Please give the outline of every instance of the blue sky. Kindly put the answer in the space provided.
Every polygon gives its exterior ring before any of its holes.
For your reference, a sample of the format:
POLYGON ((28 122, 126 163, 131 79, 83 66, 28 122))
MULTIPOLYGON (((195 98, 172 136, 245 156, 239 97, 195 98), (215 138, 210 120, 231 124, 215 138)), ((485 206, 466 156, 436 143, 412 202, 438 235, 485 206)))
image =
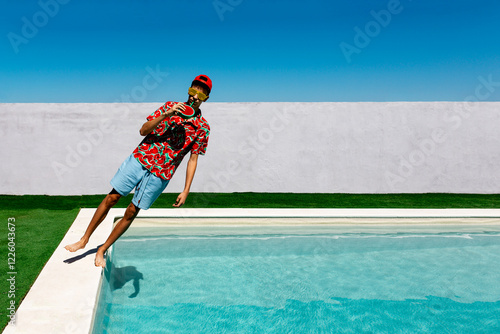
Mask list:
POLYGON ((156 102, 185 99, 187 88, 194 76, 202 73, 210 76, 214 83, 210 102, 268 102, 405 101, 463 101, 475 93, 485 81, 490 83, 480 90, 481 100, 500 101, 500 2, 496 0, 371 0, 289 1, 277 0, 105 0, 55 0, 23 1, 1 0, 2 10, 0 17, 0 102, 156 102))

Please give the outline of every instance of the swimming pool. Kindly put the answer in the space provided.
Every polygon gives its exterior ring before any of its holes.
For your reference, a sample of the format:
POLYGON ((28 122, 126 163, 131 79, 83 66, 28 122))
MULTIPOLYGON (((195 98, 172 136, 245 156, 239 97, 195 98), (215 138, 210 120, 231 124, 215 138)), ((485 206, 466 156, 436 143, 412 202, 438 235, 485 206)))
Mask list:
POLYGON ((104 271, 92 333, 118 333, 129 332, 152 333, 204 333, 235 332, 282 333, 437 332, 469 332, 496 333, 500 331, 500 232, 497 224, 456 224, 444 221, 439 224, 394 223, 390 220, 381 224, 348 224, 340 220, 316 219, 306 223, 302 220, 268 218, 233 221, 229 218, 214 218, 202 222, 191 219, 145 219, 136 221, 122 238, 116 242, 107 258, 108 263, 104 271))

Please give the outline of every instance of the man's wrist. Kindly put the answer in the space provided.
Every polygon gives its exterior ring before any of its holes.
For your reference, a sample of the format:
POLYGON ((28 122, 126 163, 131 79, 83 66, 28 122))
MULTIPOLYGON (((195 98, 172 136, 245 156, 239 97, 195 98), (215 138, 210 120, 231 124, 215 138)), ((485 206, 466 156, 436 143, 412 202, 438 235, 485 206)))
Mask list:
POLYGON ((172 113, 170 109, 167 110, 160 115, 162 116, 167 117, 171 115, 172 113))

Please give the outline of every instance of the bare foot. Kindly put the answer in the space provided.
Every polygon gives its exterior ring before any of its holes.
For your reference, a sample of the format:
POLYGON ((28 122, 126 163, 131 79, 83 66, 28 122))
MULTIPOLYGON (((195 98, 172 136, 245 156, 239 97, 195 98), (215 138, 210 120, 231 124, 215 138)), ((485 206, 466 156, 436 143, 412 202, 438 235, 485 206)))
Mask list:
POLYGON ((104 252, 99 250, 98 250, 95 257, 95 266, 104 268, 106 263, 105 259, 104 258, 104 252))
POLYGON ((87 242, 81 240, 77 242, 69 245, 65 246, 65 249, 71 252, 74 252, 80 249, 82 249, 86 246, 87 242))

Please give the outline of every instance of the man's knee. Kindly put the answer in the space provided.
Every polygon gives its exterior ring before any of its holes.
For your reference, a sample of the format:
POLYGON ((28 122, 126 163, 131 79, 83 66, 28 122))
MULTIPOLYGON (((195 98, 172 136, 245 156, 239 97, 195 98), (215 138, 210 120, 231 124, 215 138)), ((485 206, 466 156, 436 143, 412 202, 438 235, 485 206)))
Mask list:
POLYGON ((106 197, 106 203, 108 207, 112 207, 118 202, 121 197, 121 196, 114 188, 106 197))
POLYGON ((132 203, 130 203, 125 212, 124 217, 129 220, 133 220, 136 216, 140 210, 141 209, 132 203))

